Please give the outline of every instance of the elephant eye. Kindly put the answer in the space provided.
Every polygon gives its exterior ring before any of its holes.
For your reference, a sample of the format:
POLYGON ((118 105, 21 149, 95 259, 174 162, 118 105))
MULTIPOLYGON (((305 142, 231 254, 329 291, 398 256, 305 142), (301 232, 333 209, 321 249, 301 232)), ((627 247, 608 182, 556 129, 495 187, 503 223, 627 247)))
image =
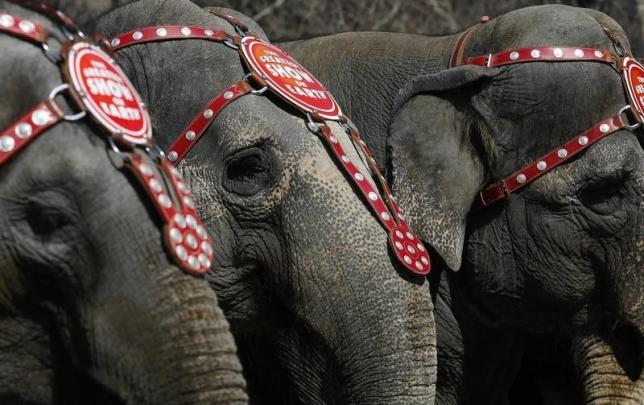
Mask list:
POLYGON ((61 235, 67 231, 76 222, 70 206, 63 206, 57 203, 54 204, 44 203, 38 200, 34 200, 29 202, 26 208, 26 221, 33 235, 43 242, 50 242, 55 241, 57 235, 61 235))
POLYGON ((607 215, 619 208, 622 200, 622 188, 620 183, 615 180, 608 180, 606 181, 601 181, 590 185, 580 191, 579 198, 583 205, 591 209, 595 212, 602 215, 607 215))
POLYGON ((238 152, 228 159, 225 166, 223 181, 223 187, 229 192, 243 196, 251 196, 257 194, 273 185, 276 181, 276 177, 273 173, 276 165, 275 160, 271 153, 259 147, 252 147, 238 152))

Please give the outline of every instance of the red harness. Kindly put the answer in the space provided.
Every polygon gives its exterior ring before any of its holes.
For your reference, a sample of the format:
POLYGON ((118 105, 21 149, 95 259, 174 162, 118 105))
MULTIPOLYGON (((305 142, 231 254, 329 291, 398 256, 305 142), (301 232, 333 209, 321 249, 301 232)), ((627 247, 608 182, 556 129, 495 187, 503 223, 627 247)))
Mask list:
POLYGON ((101 128, 111 146, 123 160, 124 166, 133 172, 160 215, 164 225, 164 243, 174 262, 185 271, 194 274, 204 274, 210 269, 213 257, 212 241, 196 212, 193 199, 180 174, 162 158, 160 153, 153 153, 156 146, 151 137, 151 124, 146 110, 138 94, 123 72, 103 50, 87 41, 81 32, 71 28, 75 26, 65 15, 42 5, 36 5, 31 8, 57 20, 64 35, 57 32, 50 32, 47 28, 26 19, 0 11, 0 32, 42 47, 49 59, 56 62, 61 70, 64 82, 52 90, 47 100, 37 104, 12 124, 0 132, 0 167, 8 162, 47 130, 64 121, 72 122, 88 117, 101 128), (72 115, 67 115, 55 100, 66 93, 72 106, 78 110, 72 115), (48 45, 49 41, 61 42, 61 54, 52 54, 48 45))
MULTIPOLYGON (((634 130, 640 127, 644 120, 644 68, 635 60, 627 56, 618 56, 609 50, 583 47, 539 47, 508 50, 499 53, 468 57, 464 56, 466 44, 480 24, 465 31, 458 40, 450 58, 449 68, 465 65, 474 65, 484 67, 498 67, 512 64, 538 62, 592 62, 610 64, 618 71, 623 72, 622 77, 626 93, 630 103, 619 110, 616 115, 599 122, 592 127, 510 175, 498 181, 481 191, 475 203, 475 208, 482 208, 507 197, 563 163, 568 161, 601 139, 623 129, 634 130), (629 116, 637 120, 634 124, 629 123, 629 116)), ((618 51, 622 53, 621 45, 608 35, 618 51)), ((490 17, 481 17, 481 24, 489 23, 490 17)))
POLYGON ((415 274, 426 275, 431 271, 430 258, 419 238, 412 233, 366 145, 360 138, 358 131, 350 124, 331 95, 307 70, 277 47, 263 41, 249 31, 247 27, 234 18, 229 16, 213 13, 233 26, 237 34, 232 36, 226 32, 193 26, 158 26, 137 29, 114 37, 108 42, 114 51, 136 44, 174 40, 199 39, 221 43, 238 51, 248 73, 243 79, 222 91, 192 120, 168 150, 167 157, 174 165, 178 164, 198 141, 221 111, 232 102, 242 96, 250 94, 259 95, 269 90, 302 113, 308 120, 307 127, 321 138, 349 181, 354 185, 377 218, 389 234, 389 243, 393 252, 402 265, 415 274), (369 175, 364 173, 351 161, 325 121, 330 120, 340 123, 353 142, 365 156, 374 180, 375 187, 367 179, 369 175))

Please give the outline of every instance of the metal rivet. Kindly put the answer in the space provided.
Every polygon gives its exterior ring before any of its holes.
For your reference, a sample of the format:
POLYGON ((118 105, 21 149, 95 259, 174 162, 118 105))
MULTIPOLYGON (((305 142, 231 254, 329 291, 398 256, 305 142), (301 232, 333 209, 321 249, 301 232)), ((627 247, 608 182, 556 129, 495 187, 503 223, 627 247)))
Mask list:
POLYGON ((50 122, 51 118, 52 118, 50 112, 49 112, 45 110, 37 110, 32 113, 31 117, 31 121, 37 126, 41 126, 45 125, 50 122))
POLYGON ((518 59, 519 57, 519 53, 515 51, 510 54, 510 59, 513 60, 513 61, 518 59))
POLYGON ((211 266, 211 262, 206 255, 202 254, 199 254, 198 259, 201 264, 204 268, 210 268, 211 266))
POLYGON ((541 53, 540 50, 536 49, 533 49, 531 52, 531 56, 536 59, 541 57, 541 53))
POLYGON ((386 212, 382 212, 381 214, 381 218, 385 221, 389 221, 391 219, 390 215, 386 212))
POLYGON ((416 261, 415 263, 416 267, 419 271, 422 271, 423 270, 423 266, 420 262, 416 261))
POLYGON ((603 58, 604 55, 603 52, 602 52, 598 50, 597 49, 594 53, 597 58, 603 58))
POLYGON ((403 250, 403 246, 401 242, 397 241, 396 240, 395 245, 398 250, 403 250))
POLYGON ((418 250, 422 252, 426 251, 425 250, 424 245, 423 247, 422 243, 418 243, 417 246, 418 250))
POLYGON ((159 193, 163 190, 163 188, 161 184, 157 179, 153 178, 148 182, 149 186, 154 192, 159 193))
POLYGON ((562 49, 560 48, 555 48, 553 52, 554 56, 558 58, 559 58, 563 57, 564 53, 562 49))
POLYGON ((199 262, 195 256, 191 255, 188 258, 188 264, 194 269, 198 269, 200 266, 199 262))
POLYGON ((185 229, 186 225, 186 221, 185 217, 181 214, 176 214, 174 217, 174 221, 181 229, 185 229))
POLYGON ((520 175, 517 175, 516 180, 519 184, 521 184, 525 183, 527 179, 526 175, 522 174, 518 174, 520 175))
POLYGON ((194 202, 192 198, 188 196, 185 196, 183 199, 184 204, 190 208, 195 208, 194 202))
POLYGON ((197 226, 197 222, 195 218, 191 215, 187 215, 186 218, 186 222, 189 227, 194 230, 196 230, 197 226))
POLYGON ((172 203, 169 197, 165 194, 160 194, 158 197, 158 201, 162 207, 166 208, 167 209, 171 207, 172 207, 172 203))
POLYGON ((364 180, 364 176, 360 173, 355 173, 355 176, 354 174, 355 179, 359 181, 363 181, 364 180))
POLYGON ((181 33, 185 36, 190 36, 192 32, 190 28, 186 27, 184 27, 181 29, 181 33))
POLYGON ((584 51, 580 49, 576 49, 574 52, 575 56, 579 57, 580 58, 584 56, 584 51))
POLYGON ((368 198, 373 201, 376 201, 378 199, 378 195, 374 192, 372 191, 368 193, 368 198))
POLYGON ((167 156, 169 160, 174 162, 175 161, 178 159, 178 153, 174 151, 170 151, 167 156))
POLYGON ((132 37, 133 39, 138 41, 139 40, 143 37, 143 33, 139 31, 137 31, 133 33, 132 37))
POLYGON ((5 152, 9 152, 13 150, 15 146, 15 141, 12 137, 8 136, 4 136, 0 137, 0 151, 5 152))
POLYGON ((403 234, 402 232, 397 230, 395 233, 398 238, 401 239, 405 236, 403 234))
POLYGON ((183 239, 182 234, 177 228, 171 228, 170 233, 171 240, 177 244, 181 243, 183 239))
POLYGON ((211 29, 206 29, 204 32, 204 34, 208 36, 212 36, 214 35, 214 31, 210 30, 211 29))
POLYGON ((206 239, 208 238, 208 234, 207 231, 204 226, 200 225, 199 224, 196 231, 198 235, 201 239, 206 239))
POLYGON ((408 252, 413 255, 414 253, 415 255, 416 251, 414 247, 410 245, 408 245, 407 248, 408 252))
POLYGON ((185 135, 186 139, 190 141, 193 141, 195 139, 196 135, 194 131, 188 131, 185 135))
POLYGON ((205 110, 203 114, 205 118, 209 119, 210 118, 213 116, 213 111, 210 109, 206 109, 208 110, 205 110))
POLYGON ((580 136, 578 140, 578 143, 581 145, 587 145, 589 140, 587 136, 580 136))
POLYGON ((150 166, 144 163, 140 165, 139 164, 139 169, 142 174, 146 176, 151 176, 153 175, 153 171, 150 166))
POLYGON ((163 37, 165 37, 167 34, 167 30, 164 28, 158 28, 156 32, 158 36, 163 37))
POLYGON ((410 257, 406 255, 405 255, 403 259, 404 259, 405 263, 410 264, 412 263, 412 261, 410 257))
POLYGON ((198 245, 198 243, 196 239, 192 234, 188 234, 186 238, 186 243, 192 250, 197 249, 198 245))
POLYGON ((338 139, 334 136, 332 134, 329 138, 329 139, 332 143, 336 144, 338 143, 338 139))
POLYGON ((34 23, 28 20, 24 20, 19 23, 19 29, 23 32, 29 34, 35 31, 36 27, 34 23))
POLYGON ((341 158, 342 161, 346 163, 349 163, 350 161, 350 160, 346 155, 342 155, 341 158))
POLYGON ((179 259, 183 261, 186 260, 187 256, 187 252, 185 248, 182 246, 180 245, 176 247, 175 251, 179 259))
POLYGON ((547 167, 547 163, 544 161, 539 161, 537 164, 537 168, 541 171, 545 170, 547 167))
POLYGON ((116 46, 120 45, 120 40, 119 38, 116 38, 112 39, 111 43, 110 43, 112 47, 118 47, 116 46))
POLYGON ((415 238, 413 234, 409 232, 406 232, 406 235, 409 240, 414 240, 415 238))
POLYGON ((405 219, 405 218, 402 213, 398 213, 398 217, 403 220, 405 219))
POLYGON ((231 91, 226 91, 223 96, 224 98, 228 100, 232 98, 234 95, 235 94, 231 91))
POLYGON ((188 191, 186 186, 184 182, 180 181, 178 181, 177 184, 177 188, 180 192, 185 193, 188 191))
POLYGON ((13 26, 15 22, 14 18, 11 16, 6 14, 2 14, 1 16, 0 14, 0 26, 7 28, 9 28, 13 26))
POLYGON ((31 125, 27 123, 21 123, 16 126, 16 127, 14 131, 15 135, 20 138, 23 139, 27 138, 32 135, 33 131, 31 125))
POLYGON ((606 133, 610 130, 610 126, 607 124, 601 124, 599 128, 602 133, 606 133))
POLYGON ((426 258, 428 257, 422 256, 421 259, 424 264, 427 265, 429 264, 429 260, 426 258))
POLYGON ((568 156, 568 152, 567 150, 562 148, 563 149, 559 149, 557 153, 558 157, 562 159, 566 158, 568 156))
POLYGON ((206 255, 211 256, 212 256, 213 252, 213 249, 211 244, 205 241, 201 243, 201 249, 206 255))

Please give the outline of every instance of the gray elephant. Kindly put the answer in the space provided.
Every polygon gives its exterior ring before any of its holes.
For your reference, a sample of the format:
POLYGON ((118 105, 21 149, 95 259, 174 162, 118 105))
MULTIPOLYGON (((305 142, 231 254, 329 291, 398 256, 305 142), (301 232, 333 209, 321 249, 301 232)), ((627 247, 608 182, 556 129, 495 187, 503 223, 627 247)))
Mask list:
MULTIPOLYGON (((643 403, 644 397, 642 373, 644 321, 643 271, 640 260, 644 243, 644 155, 638 131, 621 130, 598 143, 570 163, 564 164, 503 201, 481 210, 470 210, 480 191, 619 111, 627 102, 619 75, 606 63, 524 63, 495 68, 465 66, 445 71, 458 36, 430 38, 410 35, 378 33, 350 33, 285 44, 287 50, 327 85, 360 129, 390 181, 398 199, 406 206, 412 224, 452 270, 440 284, 436 306, 439 369, 437 402, 506 403, 523 359, 543 368, 554 365, 575 370, 568 386, 538 374, 548 396, 543 402, 584 400, 589 403, 643 403)), ((561 6, 541 6, 512 11, 478 27, 465 46, 466 57, 525 47, 552 46, 580 46, 614 49, 604 28, 628 50, 628 42, 620 26, 600 12, 561 6)))
MULTIPOLYGON (((115 166, 118 159, 110 152, 104 130, 86 120, 56 124, 6 161, 14 144, 8 142, 13 124, 63 82, 59 68, 44 55, 41 47, 9 35, 0 31, 2 95, 0 102, 1 153, 0 184, 0 256, 1 264, 0 299, 0 403, 59 404, 179 404, 247 403, 244 380, 231 333, 214 294, 205 279, 187 274, 174 264, 163 245, 159 217, 132 173, 115 166)), ((37 22, 56 34, 62 31, 50 20, 30 10, 0 0, 2 28, 11 27, 22 16, 20 30, 33 33, 37 22)), ((35 127, 53 119, 40 107, 32 115, 33 125, 23 122, 15 130, 16 136, 35 137, 35 127)), ((75 109, 60 96, 55 101, 68 112, 75 109)))
MULTIPOLYGON (((196 194, 197 203, 218 246, 215 266, 209 278, 230 323, 238 344, 253 403, 432 404, 435 390, 435 338, 431 298, 423 277, 411 276, 389 255, 386 233, 344 177, 318 138, 307 129, 305 120, 269 94, 242 96, 223 110, 200 141, 179 167, 196 194)), ((135 45, 115 52, 115 57, 121 62, 148 104, 162 145, 167 148, 213 97, 246 75, 237 53, 222 44, 199 40, 178 40, 135 45)), ((154 33, 168 34, 163 25, 200 26, 235 34, 232 25, 187 1, 144 0, 114 9, 99 20, 98 28, 109 36, 155 25, 154 33)), ((340 141, 349 141, 336 124, 329 124, 340 141)), ((245 16, 236 15, 254 31, 262 30, 245 16)))

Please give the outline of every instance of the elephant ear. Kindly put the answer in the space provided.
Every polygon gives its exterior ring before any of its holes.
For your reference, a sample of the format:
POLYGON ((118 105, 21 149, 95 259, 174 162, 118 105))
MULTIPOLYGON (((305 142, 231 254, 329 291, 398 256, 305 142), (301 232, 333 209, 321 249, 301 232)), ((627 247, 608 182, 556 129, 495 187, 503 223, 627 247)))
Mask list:
POLYGON ((406 210, 405 216, 409 223, 424 241, 430 244, 452 270, 457 271, 461 265, 467 215, 485 180, 483 165, 480 120, 476 119, 476 112, 470 105, 470 99, 498 74, 497 70, 468 66, 464 66, 416 78, 401 90, 395 102, 389 128, 388 145, 389 174, 393 191, 402 207, 406 210))

